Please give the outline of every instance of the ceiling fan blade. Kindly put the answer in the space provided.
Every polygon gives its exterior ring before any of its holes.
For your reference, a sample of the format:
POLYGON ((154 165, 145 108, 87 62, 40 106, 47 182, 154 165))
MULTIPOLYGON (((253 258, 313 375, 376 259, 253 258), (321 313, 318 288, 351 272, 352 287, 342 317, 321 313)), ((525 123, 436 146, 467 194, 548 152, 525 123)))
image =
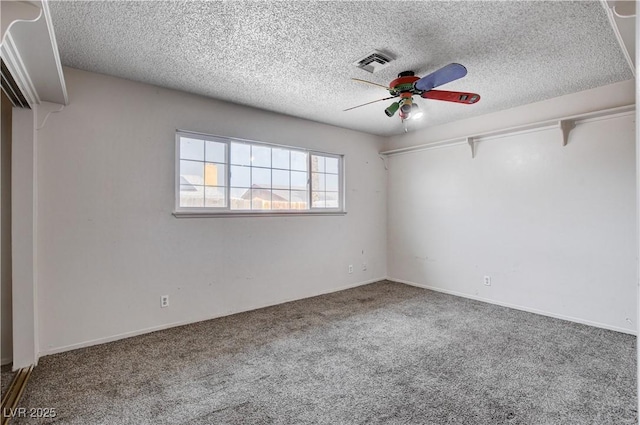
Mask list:
POLYGON ((352 80, 359 82, 365 83, 376 86, 384 88, 385 90, 389 90, 389 88, 380 84, 356 78, 352 78, 352 80))
POLYGON ((477 103, 480 99, 480 95, 475 93, 465 92, 449 91, 435 90, 431 90, 421 94, 421 97, 428 99, 438 100, 459 103, 468 104, 472 104, 477 103))
POLYGON ((434 88, 458 79, 463 77, 467 74, 467 70, 463 65, 456 63, 452 63, 441 68, 415 82, 415 89, 422 91, 428 91, 434 88))
POLYGON ((391 99, 397 96, 391 96, 385 98, 376 100, 366 103, 356 106, 344 110, 342 111, 347 111, 364 106, 374 103, 382 101, 391 99))

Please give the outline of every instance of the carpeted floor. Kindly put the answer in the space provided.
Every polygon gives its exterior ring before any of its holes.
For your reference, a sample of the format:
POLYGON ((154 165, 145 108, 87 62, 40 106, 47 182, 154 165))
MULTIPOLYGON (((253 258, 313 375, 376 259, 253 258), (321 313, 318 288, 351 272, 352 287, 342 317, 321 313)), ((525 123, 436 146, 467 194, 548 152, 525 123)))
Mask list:
POLYGON ((636 423, 636 382, 635 337, 389 282, 382 282, 353 289, 42 358, 32 375, 21 404, 25 408, 56 408, 57 418, 48 420, 17 419, 12 423, 105 424, 442 424, 488 425, 505 424, 620 425, 636 423))
POLYGON ((15 372, 11 371, 11 364, 1 366, 0 381, 1 395, 4 396, 6 392, 9 388, 14 376, 15 376, 15 372))

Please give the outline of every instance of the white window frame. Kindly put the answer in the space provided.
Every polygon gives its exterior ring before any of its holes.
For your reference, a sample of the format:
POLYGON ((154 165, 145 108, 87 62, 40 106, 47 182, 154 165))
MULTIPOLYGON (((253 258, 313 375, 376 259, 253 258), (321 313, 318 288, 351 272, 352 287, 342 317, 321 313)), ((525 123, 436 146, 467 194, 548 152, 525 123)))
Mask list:
POLYGON ((175 135, 174 209, 173 214, 177 218, 188 217, 236 217, 259 216, 306 216, 329 215, 346 215, 345 188, 345 164, 344 155, 292 146, 208 134, 178 129, 175 135), (231 209, 230 185, 231 167, 230 161, 231 147, 232 142, 275 148, 280 148, 307 153, 307 161, 308 209, 304 210, 243 210, 231 209), (225 179, 226 207, 180 207, 180 137, 186 137, 226 144, 225 161, 226 174, 225 179), (339 204, 338 208, 313 207, 312 198, 313 194, 311 178, 312 174, 311 161, 312 155, 334 158, 338 159, 338 171, 339 185, 338 200, 339 204))

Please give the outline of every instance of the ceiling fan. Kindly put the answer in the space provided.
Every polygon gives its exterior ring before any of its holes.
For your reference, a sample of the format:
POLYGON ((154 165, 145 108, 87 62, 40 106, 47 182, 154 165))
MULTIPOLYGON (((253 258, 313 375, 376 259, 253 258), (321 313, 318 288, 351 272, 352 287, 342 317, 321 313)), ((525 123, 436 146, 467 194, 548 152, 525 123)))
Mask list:
POLYGON ((406 71, 399 73, 397 78, 392 81, 388 87, 369 81, 353 78, 353 80, 378 86, 388 90, 391 96, 343 110, 347 111, 374 103, 399 97, 400 101, 395 101, 385 109, 385 114, 390 118, 398 111, 402 121, 411 118, 418 118, 423 115, 418 106, 413 100, 414 95, 424 98, 466 104, 475 104, 481 99, 477 93, 435 90, 432 89, 463 77, 468 73, 463 65, 456 63, 451 63, 422 78, 415 76, 414 71, 406 71))

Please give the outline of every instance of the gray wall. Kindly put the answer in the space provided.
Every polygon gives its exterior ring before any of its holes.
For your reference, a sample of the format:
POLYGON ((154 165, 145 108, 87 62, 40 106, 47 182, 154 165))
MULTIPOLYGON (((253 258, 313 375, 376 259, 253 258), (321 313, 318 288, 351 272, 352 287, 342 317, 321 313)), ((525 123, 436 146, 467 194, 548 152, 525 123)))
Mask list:
MULTIPOLYGON (((388 184, 388 271, 392 279, 459 295, 634 334, 637 328, 635 205, 636 201, 635 129, 634 113, 580 123, 570 133, 568 146, 563 147, 561 133, 557 128, 509 135, 478 142, 475 160, 467 144, 390 156, 388 184), (492 277, 491 286, 484 286, 484 275, 492 277)), ((506 128, 523 120, 550 113, 558 117, 571 115, 587 108, 610 107, 633 103, 632 81, 526 106, 410 135, 411 140, 425 140, 437 133, 444 140, 467 134, 471 136, 480 128, 506 128)), ((407 141, 399 137, 391 141, 394 147, 407 146, 407 141)))
POLYGON ((336 290, 386 277, 386 171, 378 155, 383 139, 374 136, 170 90, 67 68, 65 76, 71 102, 62 112, 52 115, 38 135, 38 220, 37 253, 40 347, 42 354, 98 343, 160 328, 238 312, 336 290), (188 130, 345 154, 347 216, 176 218, 171 215, 174 205, 175 129, 188 130), (169 294, 171 307, 160 309, 160 295, 169 294), (349 263, 355 265, 354 274, 347 273, 349 263))
POLYGON ((13 353, 12 334, 12 284, 11 279, 12 273, 11 260, 11 154, 12 110, 12 104, 2 91, 1 115, 0 176, 0 254, 1 304, 1 339, 0 354, 2 365, 11 363, 13 353))

